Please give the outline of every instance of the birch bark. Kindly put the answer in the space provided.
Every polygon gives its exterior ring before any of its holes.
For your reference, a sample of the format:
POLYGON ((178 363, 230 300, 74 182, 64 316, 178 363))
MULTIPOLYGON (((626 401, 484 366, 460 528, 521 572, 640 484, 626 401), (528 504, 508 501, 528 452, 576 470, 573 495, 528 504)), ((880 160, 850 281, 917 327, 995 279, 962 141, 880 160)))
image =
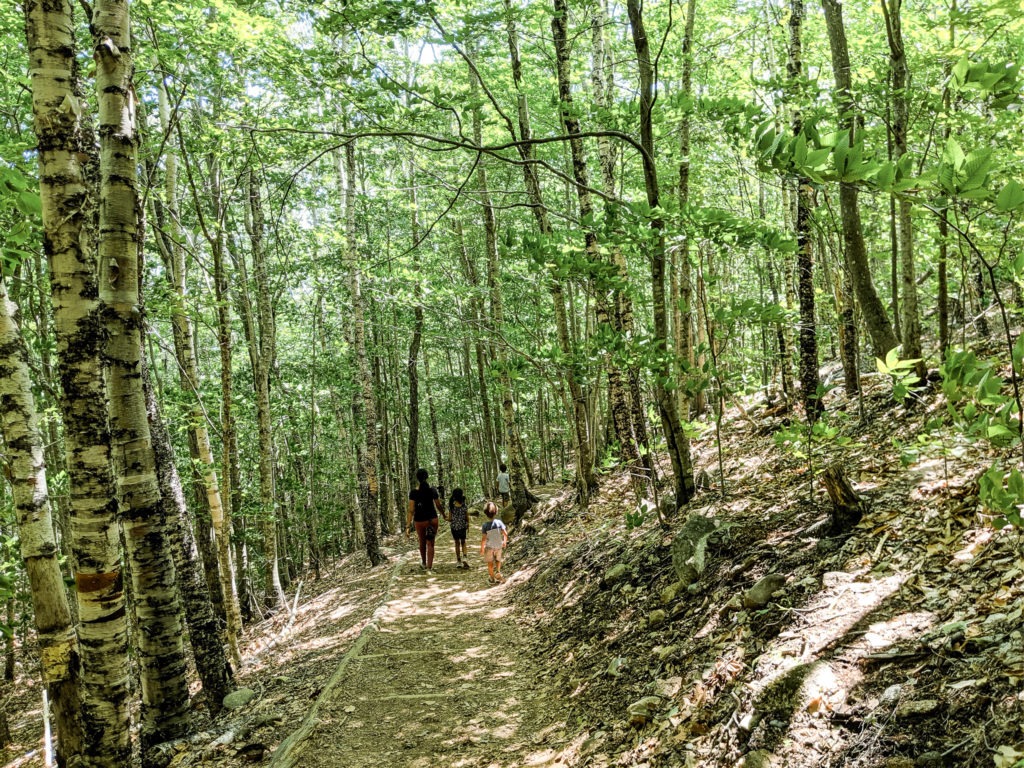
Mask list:
POLYGON ((90 200, 84 164, 92 162, 81 136, 82 101, 75 89, 76 78, 74 22, 70 2, 47 3, 30 1, 24 4, 35 134, 38 139, 44 251, 48 261, 61 387, 60 400, 70 485, 70 523, 82 669, 81 684, 84 735, 83 766, 90 768, 127 764, 129 757, 128 632, 118 536, 116 491, 111 466, 108 418, 101 363, 102 322, 100 318, 96 256, 86 213, 90 200))
POLYGON ((126 556, 129 564, 139 630, 136 639, 139 651, 142 702, 141 743, 144 763, 151 747, 182 735, 187 729, 189 696, 185 671, 180 601, 175 581, 175 570, 162 509, 142 384, 142 312, 140 290, 137 173, 137 143, 132 44, 127 4, 110 0, 97 0, 91 21, 96 65, 96 89, 99 111, 100 165, 99 257, 100 275, 99 291, 108 338, 106 353, 109 364, 107 376, 112 451, 126 556))
POLYGON ((48 492, 42 440, 29 371, 28 352, 16 320, 16 308, 9 299, 5 281, 0 277, 0 426, 6 451, 21 553, 29 583, 42 675, 53 711, 58 739, 57 763, 63 766, 77 758, 83 749, 83 735, 79 712, 78 670, 79 652, 68 600, 61 573, 48 492))

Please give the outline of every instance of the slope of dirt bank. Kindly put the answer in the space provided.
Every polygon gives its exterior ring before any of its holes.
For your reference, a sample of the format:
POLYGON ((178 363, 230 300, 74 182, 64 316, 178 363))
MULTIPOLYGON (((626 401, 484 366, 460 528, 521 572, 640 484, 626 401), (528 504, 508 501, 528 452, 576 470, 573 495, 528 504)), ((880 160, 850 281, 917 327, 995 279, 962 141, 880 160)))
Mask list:
MULTIPOLYGON (((584 766, 844 766, 902 768, 913 766, 1013 766, 1024 754, 1024 644, 1022 626, 1024 556, 1019 531, 995 531, 977 513, 977 478, 992 459, 981 447, 964 445, 944 463, 923 455, 906 469, 900 467, 899 440, 911 443, 938 402, 933 397, 906 413, 881 381, 866 399, 866 424, 833 418, 839 440, 815 448, 817 466, 837 460, 867 503, 867 512, 849 537, 828 538, 829 499, 822 488, 807 485, 807 463, 771 439, 785 425, 750 408, 723 423, 726 496, 719 479, 693 502, 688 513, 712 518, 719 528, 708 540, 703 574, 689 589, 679 589, 670 544, 683 515, 666 532, 653 519, 630 529, 622 508, 629 489, 621 476, 605 476, 600 497, 582 515, 559 505, 527 524, 535 532, 513 550, 512 565, 530 572, 512 593, 519 612, 536 618, 542 638, 534 657, 545 660, 582 727, 562 763, 584 766), (779 589, 766 603, 744 601, 747 589, 768 575, 779 589)), ((697 468, 718 474, 711 440, 696 441, 697 468)))

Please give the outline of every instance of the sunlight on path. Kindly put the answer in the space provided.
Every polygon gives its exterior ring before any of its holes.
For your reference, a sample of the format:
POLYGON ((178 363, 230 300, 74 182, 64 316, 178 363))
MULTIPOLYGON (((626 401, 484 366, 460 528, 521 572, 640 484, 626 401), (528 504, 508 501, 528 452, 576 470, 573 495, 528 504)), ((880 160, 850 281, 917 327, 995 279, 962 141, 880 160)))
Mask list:
POLYGON ((305 743, 300 747, 294 765, 303 768, 376 766, 419 768, 503 768, 554 765, 555 750, 543 747, 546 742, 556 744, 561 722, 544 730, 537 721, 553 717, 551 702, 540 700, 533 675, 524 659, 525 629, 513 623, 503 587, 488 587, 485 567, 473 556, 473 570, 458 570, 441 555, 432 575, 422 572, 413 553, 400 567, 391 600, 378 612, 377 627, 346 666, 343 677, 321 704, 318 721, 305 743))

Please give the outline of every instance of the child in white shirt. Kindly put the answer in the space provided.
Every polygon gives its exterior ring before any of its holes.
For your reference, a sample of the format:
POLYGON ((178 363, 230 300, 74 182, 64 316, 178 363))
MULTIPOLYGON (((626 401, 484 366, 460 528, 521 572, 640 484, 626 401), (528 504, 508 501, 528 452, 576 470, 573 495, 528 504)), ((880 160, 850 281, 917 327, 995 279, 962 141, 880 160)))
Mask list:
POLYGON ((483 510, 488 520, 483 525, 480 552, 488 566, 489 580, 491 584, 503 583, 504 579, 501 573, 503 550, 507 545, 508 539, 507 529, 504 523, 497 517, 497 506, 492 502, 488 502, 483 510))

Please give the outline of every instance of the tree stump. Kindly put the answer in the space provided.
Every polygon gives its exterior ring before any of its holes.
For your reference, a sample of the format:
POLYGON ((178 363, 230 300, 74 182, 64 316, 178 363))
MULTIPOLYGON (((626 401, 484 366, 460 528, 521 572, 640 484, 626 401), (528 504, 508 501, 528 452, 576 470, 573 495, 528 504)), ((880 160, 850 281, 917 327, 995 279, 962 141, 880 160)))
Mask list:
POLYGON ((860 521, 863 515, 863 503, 843 473, 841 466, 837 463, 826 468, 823 472, 821 478, 833 504, 830 531, 833 535, 849 531, 860 521))

